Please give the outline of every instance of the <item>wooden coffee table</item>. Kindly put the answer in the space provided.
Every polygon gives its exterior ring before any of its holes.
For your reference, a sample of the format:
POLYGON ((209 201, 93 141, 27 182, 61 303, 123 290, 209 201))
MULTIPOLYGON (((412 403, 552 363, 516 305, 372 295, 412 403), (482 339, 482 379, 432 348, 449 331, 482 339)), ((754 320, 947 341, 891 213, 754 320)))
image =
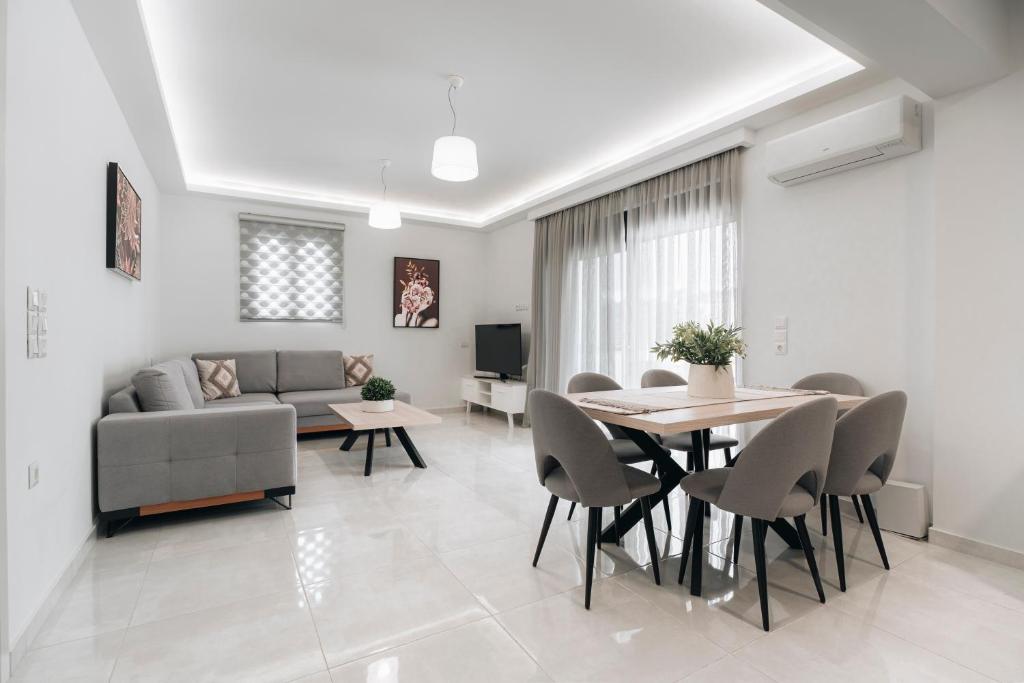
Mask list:
POLYGON ((426 465, 406 431, 406 427, 436 424, 442 423, 440 417, 401 401, 394 400, 394 411, 382 413, 363 412, 359 403, 337 404, 330 404, 329 408, 344 421, 351 425, 351 430, 340 447, 340 450, 349 451, 359 437, 365 434, 368 438, 364 471, 364 476, 370 476, 372 469, 374 438, 376 430, 384 429, 389 447, 391 442, 389 430, 393 429, 415 467, 425 469, 426 465))

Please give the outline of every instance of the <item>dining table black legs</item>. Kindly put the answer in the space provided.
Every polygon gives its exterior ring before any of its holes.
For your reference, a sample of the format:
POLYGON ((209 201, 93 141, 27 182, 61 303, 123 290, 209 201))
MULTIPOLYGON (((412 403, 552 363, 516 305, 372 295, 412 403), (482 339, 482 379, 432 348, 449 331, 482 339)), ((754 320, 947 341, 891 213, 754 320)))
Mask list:
MULTIPOLYGON (((626 427, 622 427, 629 437, 657 464, 661 487, 658 492, 649 497, 650 505, 655 506, 668 498, 677 487, 686 473, 647 432, 626 427)), ((600 532, 600 540, 614 544, 642 520, 642 511, 640 501, 635 501, 622 510, 618 523, 612 522, 600 532)))

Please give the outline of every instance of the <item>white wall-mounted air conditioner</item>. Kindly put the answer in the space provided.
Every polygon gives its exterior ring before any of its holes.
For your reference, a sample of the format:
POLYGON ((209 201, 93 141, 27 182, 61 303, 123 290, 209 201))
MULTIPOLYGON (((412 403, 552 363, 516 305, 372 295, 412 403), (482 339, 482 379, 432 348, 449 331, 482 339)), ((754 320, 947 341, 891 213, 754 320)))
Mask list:
POLYGON ((886 160, 918 151, 922 148, 922 105, 906 96, 898 96, 865 107, 770 141, 766 145, 768 178, 777 184, 785 186, 797 184, 850 169, 886 160))

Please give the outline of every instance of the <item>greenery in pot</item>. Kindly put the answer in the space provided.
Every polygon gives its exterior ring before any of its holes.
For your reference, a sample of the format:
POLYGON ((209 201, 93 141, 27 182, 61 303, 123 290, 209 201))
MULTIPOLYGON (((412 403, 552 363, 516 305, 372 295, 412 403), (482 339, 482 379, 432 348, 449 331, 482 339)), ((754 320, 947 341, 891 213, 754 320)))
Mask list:
POLYGON ((740 337, 741 327, 728 327, 710 322, 704 327, 694 321, 689 321, 673 327, 673 336, 669 341, 656 344, 651 350, 660 360, 682 361, 692 365, 703 365, 714 366, 716 370, 731 365, 734 356, 745 357, 747 349, 745 342, 740 337))
POLYGON ((395 388, 392 382, 385 378, 373 376, 363 386, 361 390, 361 398, 365 401, 384 401, 393 400, 395 395, 395 388))

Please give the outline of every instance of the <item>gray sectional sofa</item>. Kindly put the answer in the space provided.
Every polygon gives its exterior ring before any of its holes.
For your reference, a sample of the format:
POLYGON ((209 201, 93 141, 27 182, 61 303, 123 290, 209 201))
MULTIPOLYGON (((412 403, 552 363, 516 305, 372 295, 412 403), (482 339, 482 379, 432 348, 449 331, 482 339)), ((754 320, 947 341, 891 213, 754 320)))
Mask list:
MULTIPOLYGON (((360 402, 360 386, 346 387, 342 352, 338 351, 265 351, 194 353, 191 359, 171 360, 140 371, 133 378, 133 383, 110 396, 107 415, 98 424, 97 488, 100 513, 110 535, 117 521, 157 513, 268 497, 273 498, 294 494, 297 473, 296 433, 348 429, 327 407, 330 403, 360 402), (235 359, 240 396, 209 401, 204 400, 194 359, 235 359), (144 386, 142 396, 135 386, 144 386)), ((410 401, 408 393, 397 392, 396 399, 410 401)))

